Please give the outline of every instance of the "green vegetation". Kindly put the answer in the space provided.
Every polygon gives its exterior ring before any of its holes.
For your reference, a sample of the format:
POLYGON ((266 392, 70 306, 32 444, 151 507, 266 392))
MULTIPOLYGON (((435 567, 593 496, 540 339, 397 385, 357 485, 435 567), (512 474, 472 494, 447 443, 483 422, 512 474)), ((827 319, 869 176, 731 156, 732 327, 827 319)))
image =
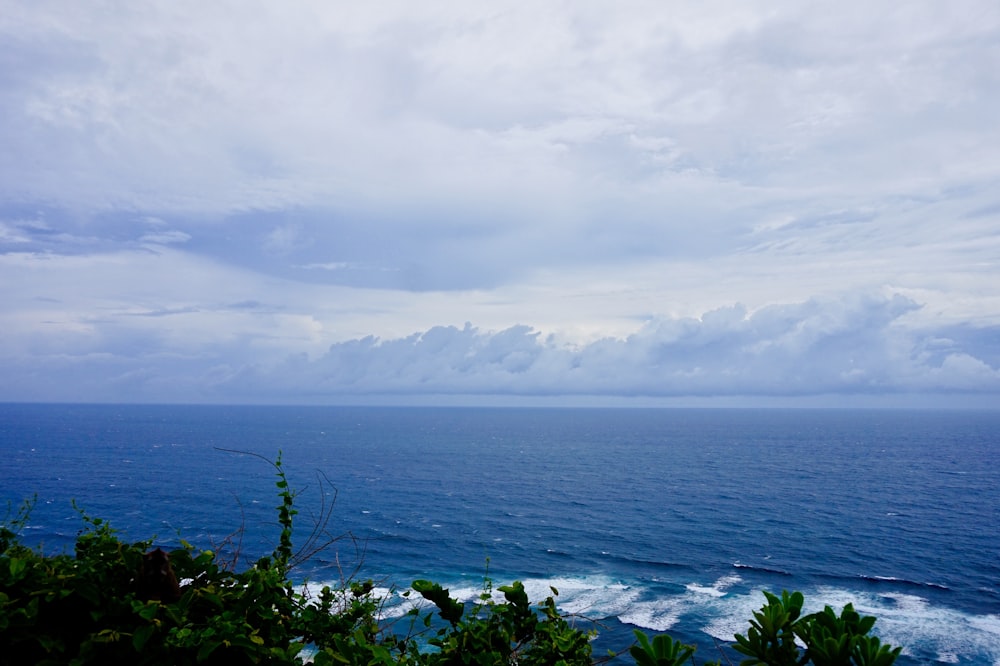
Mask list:
POLYGON ((858 666, 890 666, 902 650, 881 644, 877 637, 867 635, 877 620, 873 617, 861 617, 849 603, 838 617, 828 605, 823 611, 805 616, 801 616, 804 599, 802 593, 784 591, 781 597, 765 591, 768 603, 761 610, 754 612, 747 635, 737 634, 734 649, 749 657, 742 664, 766 664, 772 666, 793 666, 810 662, 818 666, 830 666, 854 664, 858 666), (802 655, 794 639, 799 638, 806 647, 802 655))
MULTIPOLYGON (((142 665, 247 664, 389 665, 577 665, 594 663, 590 640, 596 632, 579 628, 556 608, 557 591, 537 605, 531 604, 521 582, 496 588, 504 600, 495 598, 489 578, 476 604, 462 604, 436 583, 418 579, 404 595, 415 592, 437 610, 415 609, 393 623, 382 619, 382 602, 371 581, 346 580, 339 588, 324 587, 314 595, 290 582, 292 566, 334 542, 321 523, 298 551, 292 544, 295 493, 290 490, 279 459, 273 463, 278 477, 280 537, 273 553, 242 571, 236 571, 236 558, 226 562, 213 551, 199 551, 185 541, 166 558, 151 549, 152 541, 124 543, 106 522, 80 512, 85 526, 76 543, 75 553, 50 556, 21 544, 19 536, 29 517, 31 501, 0 524, 0 656, 8 664, 138 664, 142 665)), ((901 652, 868 635, 876 619, 861 616, 848 604, 838 617, 832 609, 802 616, 803 595, 784 592, 781 597, 765 592, 767 604, 753 616, 747 634, 736 635, 734 649, 747 657, 742 664, 889 666, 901 652)), ((651 638, 636 630, 637 643, 617 654, 595 660, 600 661, 628 653, 639 666, 673 666, 693 661, 694 648, 662 635, 651 638)), ((329 518, 328 506, 320 514, 329 518)))

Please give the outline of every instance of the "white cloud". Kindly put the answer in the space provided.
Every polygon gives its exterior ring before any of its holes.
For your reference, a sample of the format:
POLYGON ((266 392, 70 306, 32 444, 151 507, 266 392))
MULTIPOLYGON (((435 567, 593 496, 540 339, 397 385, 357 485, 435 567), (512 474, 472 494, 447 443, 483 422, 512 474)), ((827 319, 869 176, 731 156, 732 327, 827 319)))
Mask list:
MULTIPOLYGON (((410 391, 448 389, 556 392, 561 389, 648 393, 719 391, 723 375, 746 391, 978 390, 993 386, 996 362, 979 354, 990 345, 970 335, 946 355, 929 342, 960 326, 988 331, 1000 323, 996 257, 1000 249, 1000 129, 993 118, 1000 99, 1000 7, 986 0, 876 7, 869 3, 715 2, 699 5, 632 0, 623 3, 475 4, 442 1, 377 5, 159 2, 94 5, 50 0, 4 4, 0 22, 0 108, 5 159, 0 164, 1 359, 60 377, 58 358, 112 363, 130 387, 157 383, 161 395, 212 382, 222 392, 258 375, 293 392, 308 389, 273 375, 289 354, 312 373, 331 344, 346 344, 370 386, 410 391), (788 365, 797 353, 814 360, 811 372, 793 377, 788 365), (167 373, 155 358, 195 359, 167 373), (922 305, 897 311, 893 294, 922 305), (431 340, 450 341, 436 355, 427 353, 431 340), (680 348, 690 355, 687 366, 671 360, 680 348), (815 350, 830 347, 828 365, 815 350)), ((331 378, 308 390, 340 390, 331 378)))
POLYGON ((978 113, 995 80, 989 38, 1000 20, 990 2, 945 9, 934 3, 911 4, 902 10, 884 11, 860 5, 768 5, 767 10, 737 2, 696 9, 641 2, 615 7, 581 5, 464 7, 453 3, 357 9, 326 3, 303 3, 277 11, 265 3, 239 6, 151 3, 105 14, 70 2, 13 11, 6 24, 28 71, 4 97, 15 122, 8 124, 21 190, 47 196, 56 190, 52 175, 75 174, 62 182, 61 199, 72 205, 114 205, 118 201, 154 209, 217 210, 312 205, 377 198, 451 197, 466 191, 499 202, 512 188, 537 195, 552 186, 580 195, 596 184, 630 189, 682 167, 748 183, 821 187, 850 178, 857 185, 911 187, 928 176, 939 182, 967 166, 996 175, 996 161, 982 143, 984 133, 997 140, 988 115, 978 113), (671 141, 678 156, 671 169, 646 164, 646 178, 637 180, 628 140, 633 134, 671 141), (587 159, 592 149, 603 150, 605 159, 587 159), (40 59, 35 39, 50 44, 40 59), (54 151, 54 139, 71 149, 54 151))
MULTIPOLYGON (((604 338, 573 346, 522 324, 493 332, 471 326, 438 326, 400 338, 382 339, 370 336, 337 342, 321 355, 280 355, 281 345, 270 346, 267 332, 260 330, 240 340, 189 340, 188 353, 178 355, 173 324, 145 328, 147 339, 139 339, 135 330, 116 340, 117 329, 95 322, 87 329, 65 328, 53 348, 37 348, 33 365, 58 373, 75 372, 77 385, 88 386, 96 399, 255 401, 335 401, 383 395, 448 395, 468 398, 480 395, 651 397, 701 396, 706 397, 765 396, 790 398, 835 394, 892 395, 912 392, 994 394, 1000 390, 1000 354, 996 325, 964 340, 941 338, 942 332, 906 324, 906 317, 920 306, 897 294, 891 297, 865 296, 768 306, 752 313, 740 304, 710 311, 697 318, 663 318, 647 322, 625 338, 604 338), (58 350, 74 347, 72 355, 58 350)), ((139 313, 146 322, 193 317, 231 331, 225 309, 210 313, 187 310, 139 313)), ((280 314, 282 336, 299 327, 302 335, 318 334, 321 324, 280 314)), ((5 372, 29 387, 38 380, 8 358, 5 372)))
MULTIPOLYGON (((919 306, 901 296, 770 306, 750 315, 741 305, 708 312, 698 319, 668 319, 650 322, 625 339, 603 339, 576 347, 563 346, 523 325, 492 333, 472 328, 437 328, 401 339, 381 341, 371 338, 335 344, 325 356, 297 368, 296 376, 322 381, 322 390, 334 395, 341 391, 384 392, 573 394, 671 396, 678 395, 795 395, 846 392, 894 392, 914 389, 996 391, 1000 386, 1000 371, 975 358, 976 349, 948 355, 940 365, 913 356, 912 352, 929 333, 905 328, 898 320, 919 306)), ((257 379, 266 383, 273 378, 267 374, 257 379)), ((287 375, 279 365, 276 375, 287 375)))

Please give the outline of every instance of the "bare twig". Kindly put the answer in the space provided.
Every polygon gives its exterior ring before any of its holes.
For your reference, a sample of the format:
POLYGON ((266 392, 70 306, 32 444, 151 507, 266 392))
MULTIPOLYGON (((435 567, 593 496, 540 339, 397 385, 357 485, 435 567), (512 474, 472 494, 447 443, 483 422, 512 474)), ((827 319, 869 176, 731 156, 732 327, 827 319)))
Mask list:
MULTIPOLYGON (((339 492, 337 488, 324 472, 317 471, 317 479, 320 496, 320 504, 318 514, 313 514, 311 531, 302 544, 288 560, 288 569, 290 570, 310 560, 318 554, 345 540, 349 540, 354 549, 354 565, 346 575, 340 563, 339 553, 334 557, 342 585, 346 585, 357 576, 363 564, 367 541, 360 539, 349 530, 340 534, 334 534, 327 528, 332 518, 339 492)), ((214 447, 218 451, 256 457, 268 463, 280 474, 284 474, 281 466, 265 456, 256 452, 214 447)), ((294 491, 288 490, 292 498, 298 497, 304 489, 299 489, 294 491)), ((238 530, 240 541, 237 550, 242 550, 243 529, 238 530)), ((244 508, 240 503, 241 514, 244 508)))

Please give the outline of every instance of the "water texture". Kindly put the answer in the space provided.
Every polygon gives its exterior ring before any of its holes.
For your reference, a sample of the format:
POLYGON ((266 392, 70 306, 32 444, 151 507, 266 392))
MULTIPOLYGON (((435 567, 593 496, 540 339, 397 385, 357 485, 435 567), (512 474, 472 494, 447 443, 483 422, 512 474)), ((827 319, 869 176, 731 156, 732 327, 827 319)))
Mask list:
POLYGON ((886 641, 905 646, 904 663, 1000 664, 1000 412, 855 410, 729 410, 233 407, 0 405, 0 487, 3 499, 16 502, 37 493, 38 501, 26 538, 53 551, 69 546, 82 524, 70 500, 140 540, 154 534, 162 545, 176 544, 179 537, 208 548, 244 524, 243 549, 248 560, 270 551, 276 537, 274 471, 265 461, 227 449, 275 457, 280 449, 292 483, 305 489, 299 499, 302 531, 320 506, 323 474, 337 491, 331 531, 356 535, 360 553, 349 540, 309 562, 301 577, 330 582, 359 565, 363 576, 377 578, 391 596, 388 613, 403 614, 406 601, 389 593, 420 577, 434 578, 470 600, 480 592, 485 569, 499 584, 518 577, 537 599, 556 586, 563 610, 603 621, 599 646, 628 644, 632 627, 668 632, 699 647, 700 658, 717 658, 715 639, 727 644, 763 600, 760 590, 799 589, 814 609, 849 603, 879 618, 875 631, 886 641))

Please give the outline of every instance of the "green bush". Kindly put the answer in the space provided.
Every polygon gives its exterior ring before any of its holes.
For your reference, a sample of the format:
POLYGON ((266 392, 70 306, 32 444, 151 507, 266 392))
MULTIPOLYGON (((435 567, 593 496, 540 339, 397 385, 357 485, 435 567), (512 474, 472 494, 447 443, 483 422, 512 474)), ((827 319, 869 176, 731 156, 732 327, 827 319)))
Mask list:
POLYGON ((823 611, 801 617, 804 600, 802 593, 785 591, 780 598, 770 592, 763 592, 768 602, 761 610, 754 612, 747 635, 737 634, 734 649, 750 658, 740 663, 747 665, 764 664, 771 666, 794 666, 811 662, 817 666, 890 666, 898 656, 902 648, 882 645, 877 637, 867 635, 877 620, 873 617, 862 617, 854 609, 852 604, 847 604, 838 617, 828 605, 823 611), (795 638, 801 639, 804 649, 796 645, 795 638))
MULTIPOLYGON (((494 602, 489 582, 477 602, 471 609, 450 597, 448 591, 438 584, 423 580, 413 582, 413 589, 436 606, 441 617, 449 625, 439 629, 427 643, 438 650, 428 655, 427 663, 446 665, 473 664, 485 666, 495 664, 521 664, 535 666, 555 664, 578 665, 591 663, 590 639, 594 634, 577 629, 558 613, 554 599, 558 592, 552 587, 553 595, 546 598, 536 610, 531 605, 522 583, 516 581, 510 585, 497 588, 505 598, 505 603, 494 602)), ((425 616, 424 625, 430 627, 430 618, 425 616)))
POLYGON ((141 583, 142 561, 152 542, 124 543, 105 521, 82 514, 86 529, 78 536, 74 555, 45 556, 18 543, 17 532, 27 518, 30 502, 0 530, 0 619, 0 653, 10 664, 299 664, 307 643, 324 649, 333 637, 353 634, 376 635, 378 602, 362 584, 349 583, 342 589, 325 588, 313 597, 295 590, 287 575, 292 559, 291 522, 295 512, 280 461, 275 463, 282 502, 278 509, 282 532, 274 552, 240 573, 222 566, 213 551, 197 551, 188 543, 168 554, 175 576, 187 582, 178 601, 171 603, 145 598, 141 583))
MULTIPOLYGON (((337 588, 326 587, 314 594, 291 584, 291 568, 337 540, 326 533, 323 519, 298 551, 292 545, 295 494, 289 488, 279 457, 276 463, 280 536, 273 552, 242 571, 235 571, 236 556, 226 561, 211 550, 198 551, 186 542, 168 554, 173 572, 183 583, 177 600, 161 601, 144 584, 144 559, 153 542, 124 543, 107 522, 80 512, 85 527, 77 538, 74 554, 46 555, 19 542, 33 503, 29 500, 0 526, 0 661, 14 665, 111 664, 167 665, 302 664, 308 660, 320 666, 343 665, 580 665, 594 663, 590 642, 596 632, 577 627, 557 610, 555 589, 542 603, 532 605, 520 581, 496 588, 504 600, 496 600, 488 577, 477 603, 463 604, 437 583, 418 579, 404 595, 416 592, 437 611, 414 609, 397 624, 382 621, 382 603, 372 582, 348 580, 337 588)), ((868 635, 876 619, 859 615, 850 604, 838 615, 831 609, 802 616, 802 594, 784 592, 781 597, 765 592, 767 604, 754 615, 746 635, 737 635, 734 649, 747 657, 743 664, 842 666, 889 666, 901 652, 868 635)), ((662 634, 651 639, 637 630, 637 642, 614 657, 628 652, 639 666, 675 666, 693 660, 694 648, 662 634)), ((330 506, 319 513, 328 520, 330 506)))

